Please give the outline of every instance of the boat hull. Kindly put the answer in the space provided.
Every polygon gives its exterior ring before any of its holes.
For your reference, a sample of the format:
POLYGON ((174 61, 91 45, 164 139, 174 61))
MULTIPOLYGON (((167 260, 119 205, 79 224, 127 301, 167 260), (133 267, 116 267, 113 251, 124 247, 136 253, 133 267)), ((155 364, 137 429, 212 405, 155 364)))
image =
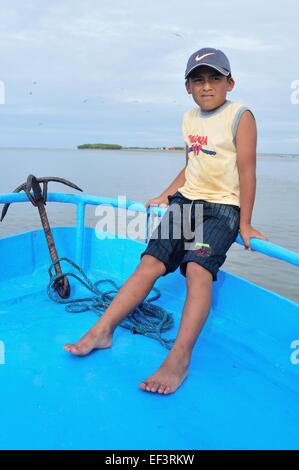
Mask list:
MULTIPOLYGON (((0 339, 2 346, 2 363, 0 367, 1 393, 0 410, 1 422, 0 449, 299 449, 299 366, 292 362, 291 343, 298 338, 298 305, 276 294, 223 271, 220 271, 218 281, 213 284, 213 302, 209 318, 195 347, 189 376, 175 394, 164 396, 143 392, 138 384, 156 369, 167 355, 167 351, 156 341, 120 328, 115 331, 113 347, 82 358, 72 356, 63 349, 65 343, 77 340, 97 320, 95 313, 70 314, 65 311, 64 306, 53 303, 47 296, 49 257, 43 231, 34 231, 0 240, 0 253, 2 269, 0 275, 0 339)), ((84 232, 83 255, 83 268, 92 280, 112 279, 121 285, 137 266, 145 244, 123 238, 99 240, 92 229, 85 228, 84 232)), ((171 338, 176 336, 186 292, 185 278, 177 271, 159 279, 156 284, 162 294, 157 303, 173 313, 175 321, 174 329, 164 336, 171 338)), ((59 255, 75 259, 76 228, 57 228, 53 231, 59 255)), ((72 295, 78 296, 86 293, 71 281, 72 295)))

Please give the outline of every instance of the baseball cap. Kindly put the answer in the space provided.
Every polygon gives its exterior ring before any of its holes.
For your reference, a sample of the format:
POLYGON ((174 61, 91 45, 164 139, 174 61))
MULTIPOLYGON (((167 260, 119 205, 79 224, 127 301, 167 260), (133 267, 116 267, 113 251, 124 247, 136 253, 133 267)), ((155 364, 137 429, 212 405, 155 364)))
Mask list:
POLYGON ((222 75, 228 76, 231 72, 230 64, 227 57, 221 50, 207 47, 208 48, 203 48, 193 53, 190 57, 188 61, 185 73, 185 79, 187 79, 191 72, 196 68, 203 65, 211 67, 219 71, 222 75))

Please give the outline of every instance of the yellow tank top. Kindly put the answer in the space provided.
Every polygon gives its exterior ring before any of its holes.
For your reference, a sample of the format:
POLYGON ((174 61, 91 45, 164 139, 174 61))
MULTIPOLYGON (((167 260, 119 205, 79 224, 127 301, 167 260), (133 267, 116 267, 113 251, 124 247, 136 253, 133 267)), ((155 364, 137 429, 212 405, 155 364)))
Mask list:
POLYGON ((201 199, 210 202, 236 205, 240 207, 239 186, 239 177, 235 141, 237 129, 241 116, 248 108, 239 102, 232 102, 227 100, 223 105, 214 110, 206 112, 202 111, 197 107, 184 114, 182 127, 184 139, 188 147, 188 163, 185 172, 186 183, 177 190, 190 200, 201 199))

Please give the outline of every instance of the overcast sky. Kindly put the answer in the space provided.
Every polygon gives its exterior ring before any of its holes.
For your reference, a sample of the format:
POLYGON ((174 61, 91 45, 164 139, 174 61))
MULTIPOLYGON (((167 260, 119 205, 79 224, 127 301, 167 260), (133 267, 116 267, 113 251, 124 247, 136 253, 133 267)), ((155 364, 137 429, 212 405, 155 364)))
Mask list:
POLYGON ((95 142, 116 143, 124 145, 151 146, 184 145, 181 133, 182 114, 195 105, 184 89, 184 73, 188 57, 201 47, 218 47, 229 56, 236 85, 228 99, 242 101, 251 108, 257 119, 259 135, 258 152, 299 153, 299 104, 291 104, 292 82, 299 79, 299 40, 298 23, 299 3, 295 0, 264 2, 255 0, 246 2, 238 0, 189 1, 151 0, 53 0, 48 3, 43 0, 1 0, 0 18, 1 70, 0 78, 5 85, 5 104, 0 104, 1 122, 0 146, 59 147, 74 147, 82 143, 95 142))

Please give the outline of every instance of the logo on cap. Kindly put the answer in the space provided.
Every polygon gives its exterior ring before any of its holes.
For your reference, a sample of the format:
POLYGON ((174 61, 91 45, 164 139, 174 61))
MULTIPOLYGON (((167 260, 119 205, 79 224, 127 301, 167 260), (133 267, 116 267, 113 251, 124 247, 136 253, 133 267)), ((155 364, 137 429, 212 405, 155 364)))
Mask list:
POLYGON ((210 52, 212 53, 207 53, 201 56, 199 56, 197 55, 195 59, 197 61, 199 61, 208 56, 213 55, 216 53, 214 52, 210 52))

